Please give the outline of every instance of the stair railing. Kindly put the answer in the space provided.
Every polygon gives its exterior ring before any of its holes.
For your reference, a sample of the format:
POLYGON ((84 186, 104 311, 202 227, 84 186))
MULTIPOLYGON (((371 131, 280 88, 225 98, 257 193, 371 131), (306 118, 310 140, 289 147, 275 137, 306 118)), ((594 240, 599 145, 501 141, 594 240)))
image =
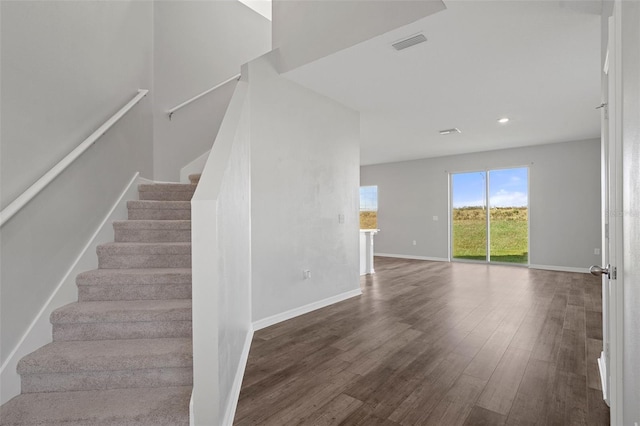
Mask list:
POLYGON ((234 80, 239 80, 242 74, 237 74, 232 77, 214 86, 191 98, 168 110, 167 113, 170 121, 172 119, 172 115, 177 111, 182 108, 195 101, 215 90, 221 87, 234 80))
POLYGON ((0 228, 37 195, 89 148, 115 124, 144 97, 146 96, 149 90, 143 89, 139 89, 138 94, 111 117, 73 150, 19 196, 0 212, 0 228))

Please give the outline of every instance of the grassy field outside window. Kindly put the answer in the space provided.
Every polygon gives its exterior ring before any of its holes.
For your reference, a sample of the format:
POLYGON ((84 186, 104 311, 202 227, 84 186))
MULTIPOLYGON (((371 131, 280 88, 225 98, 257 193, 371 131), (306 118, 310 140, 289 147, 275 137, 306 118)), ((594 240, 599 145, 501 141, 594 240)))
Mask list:
MULTIPOLYGON (((517 263, 524 264, 528 263, 528 207, 495 207, 490 209, 490 261, 495 262, 517 263)), ((458 259, 478 260, 486 261, 486 211, 481 207, 453 208, 453 258, 458 259)))

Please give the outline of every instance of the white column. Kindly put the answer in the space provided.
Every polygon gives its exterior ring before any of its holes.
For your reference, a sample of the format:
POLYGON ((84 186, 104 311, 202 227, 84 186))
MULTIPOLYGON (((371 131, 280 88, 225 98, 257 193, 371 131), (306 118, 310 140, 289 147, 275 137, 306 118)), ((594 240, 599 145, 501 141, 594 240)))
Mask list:
POLYGON ((360 230, 360 275, 364 275, 371 274, 375 273, 374 266, 374 235, 380 230, 374 229, 370 229, 366 230, 360 230))

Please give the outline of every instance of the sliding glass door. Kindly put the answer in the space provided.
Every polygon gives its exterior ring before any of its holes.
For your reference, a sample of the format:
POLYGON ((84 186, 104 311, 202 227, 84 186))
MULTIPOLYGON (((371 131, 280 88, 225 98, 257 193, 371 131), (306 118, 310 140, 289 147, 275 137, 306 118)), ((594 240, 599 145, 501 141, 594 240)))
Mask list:
POLYGON ((528 264, 528 228, 528 168, 516 168, 451 174, 451 255, 454 260, 464 260, 505 263, 528 264))
POLYGON ((452 174, 451 182, 452 190, 452 238, 453 258, 458 259, 476 260, 487 261, 487 232, 486 173, 482 172, 452 174))

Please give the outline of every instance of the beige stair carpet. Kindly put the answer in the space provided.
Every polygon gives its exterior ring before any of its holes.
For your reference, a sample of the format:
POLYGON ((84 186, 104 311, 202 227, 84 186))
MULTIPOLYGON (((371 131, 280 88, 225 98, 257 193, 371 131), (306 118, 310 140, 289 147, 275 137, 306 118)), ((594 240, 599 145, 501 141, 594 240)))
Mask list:
POLYGON ((97 250, 99 269, 79 274, 76 280, 78 288, 78 301, 57 309, 51 316, 53 342, 24 357, 17 366, 22 382, 22 393, 0 407, 0 425, 84 425, 189 425, 188 405, 192 388, 191 257, 191 215, 190 202, 200 175, 191 175, 191 184, 139 184, 140 200, 128 202, 129 220, 114 222, 114 242, 100 245, 97 250))

